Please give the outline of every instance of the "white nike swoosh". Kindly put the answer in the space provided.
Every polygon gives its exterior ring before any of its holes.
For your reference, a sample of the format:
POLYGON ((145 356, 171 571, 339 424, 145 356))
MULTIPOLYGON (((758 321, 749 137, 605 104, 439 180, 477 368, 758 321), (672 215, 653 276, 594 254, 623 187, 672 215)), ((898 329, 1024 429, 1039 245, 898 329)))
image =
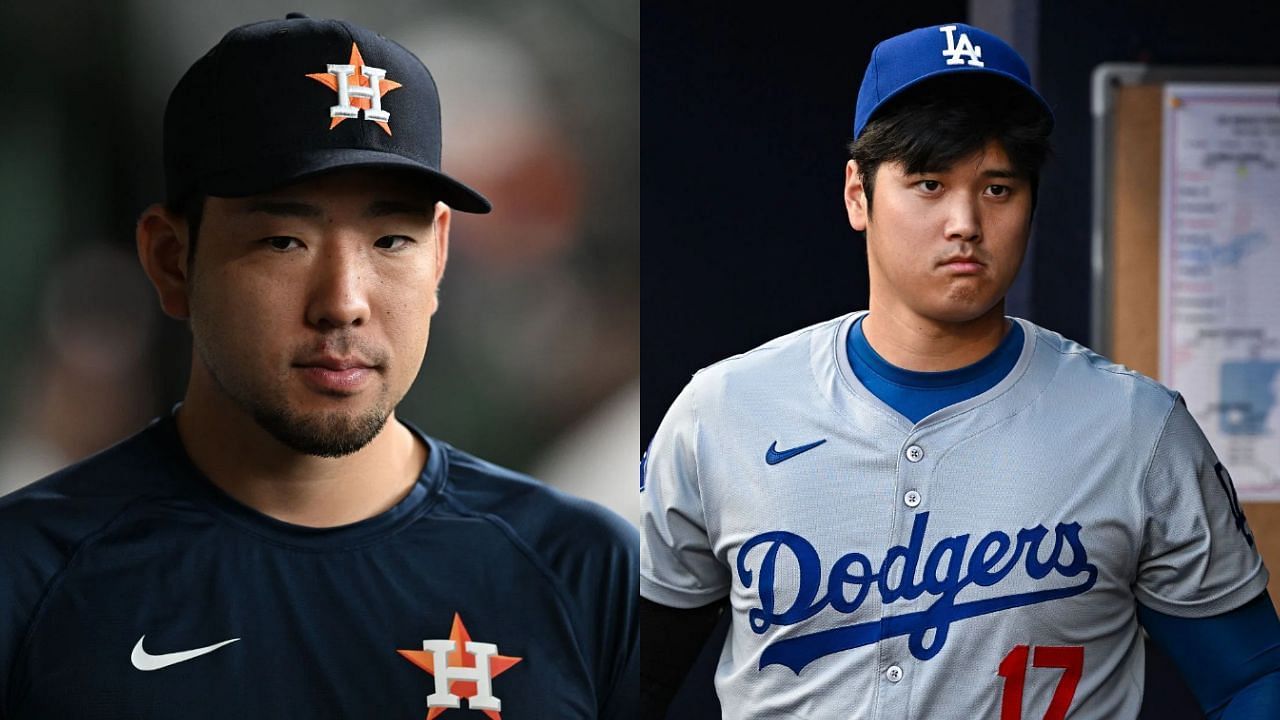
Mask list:
POLYGON ((131 660, 135 668, 142 671, 151 671, 164 668, 179 663, 210 653, 239 640, 241 638, 235 638, 201 648, 184 651, 154 655, 147 653, 143 648, 144 634, 132 649, 131 660))

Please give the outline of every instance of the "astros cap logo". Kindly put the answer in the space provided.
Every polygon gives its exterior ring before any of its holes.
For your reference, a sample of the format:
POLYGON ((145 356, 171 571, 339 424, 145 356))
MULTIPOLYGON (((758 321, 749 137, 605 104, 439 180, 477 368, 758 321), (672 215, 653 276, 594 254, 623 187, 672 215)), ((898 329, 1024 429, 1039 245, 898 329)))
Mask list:
POLYGON ((353 42, 350 57, 346 64, 328 64, 326 73, 312 73, 306 75, 338 93, 338 104, 330 107, 331 130, 346 119, 359 117, 359 111, 364 110, 364 120, 376 122, 388 135, 393 134, 389 126, 390 113, 381 108, 381 98, 388 92, 401 87, 401 83, 387 79, 385 69, 365 65, 357 45, 353 42))

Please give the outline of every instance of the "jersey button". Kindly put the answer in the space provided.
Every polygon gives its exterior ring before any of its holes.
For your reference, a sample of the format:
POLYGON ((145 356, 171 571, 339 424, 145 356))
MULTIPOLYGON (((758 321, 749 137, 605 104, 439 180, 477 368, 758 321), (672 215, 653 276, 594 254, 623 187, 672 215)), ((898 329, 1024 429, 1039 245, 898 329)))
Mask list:
POLYGON ((886 678, 893 683, 897 683, 902 679, 903 673, 902 669, 899 666, 893 665, 888 667, 885 673, 886 678))
POLYGON ((907 491, 903 498, 905 504, 909 507, 914 508, 920 505, 921 501, 921 497, 920 493, 914 490, 907 491))
POLYGON ((924 455, 923 449, 917 445, 911 445, 906 449, 905 454, 906 457, 910 462, 915 463, 923 459, 924 455))

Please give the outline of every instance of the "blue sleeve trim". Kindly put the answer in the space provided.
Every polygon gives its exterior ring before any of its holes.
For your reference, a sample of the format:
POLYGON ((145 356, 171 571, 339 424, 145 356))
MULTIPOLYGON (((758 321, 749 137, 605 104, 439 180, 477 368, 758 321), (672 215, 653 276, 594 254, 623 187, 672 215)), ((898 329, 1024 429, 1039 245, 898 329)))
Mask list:
POLYGON ((1253 683, 1235 695, 1228 706, 1206 714, 1207 720, 1270 720, 1280 717, 1280 672, 1274 672, 1253 683))
POLYGON ((1187 618, 1167 615, 1138 603, 1138 619, 1158 646, 1171 657, 1202 708, 1213 718, 1280 718, 1280 622, 1268 594, 1264 591, 1245 605, 1220 615, 1200 618, 1187 618))

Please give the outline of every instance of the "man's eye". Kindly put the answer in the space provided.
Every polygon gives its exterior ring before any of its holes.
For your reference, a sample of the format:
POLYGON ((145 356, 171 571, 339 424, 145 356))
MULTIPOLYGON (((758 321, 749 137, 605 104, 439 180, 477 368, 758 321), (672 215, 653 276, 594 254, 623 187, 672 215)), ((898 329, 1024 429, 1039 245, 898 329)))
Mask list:
POLYGON ((940 182, 936 180, 924 180, 917 183, 919 186, 928 192, 934 192, 940 188, 940 182))
POLYGON ((1011 190, 1008 186, 1000 185, 988 185, 988 190, 993 196, 1001 197, 1009 194, 1011 190))
POLYGON ((301 243, 296 238, 284 236, 276 236, 264 239, 264 242, 268 244, 273 250, 284 251, 289 250, 296 246, 301 248, 301 243))
POLYGON ((414 241, 410 237, 398 235, 381 236, 375 243, 375 247, 382 249, 397 250, 414 241))

